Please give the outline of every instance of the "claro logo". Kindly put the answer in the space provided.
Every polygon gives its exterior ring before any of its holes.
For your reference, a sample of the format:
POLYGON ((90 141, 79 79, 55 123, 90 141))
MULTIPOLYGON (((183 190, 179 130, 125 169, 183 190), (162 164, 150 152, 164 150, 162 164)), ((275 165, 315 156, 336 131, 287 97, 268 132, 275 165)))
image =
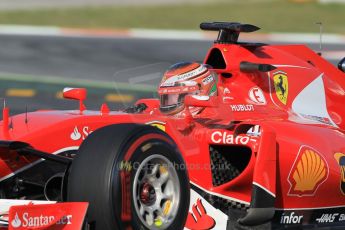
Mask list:
MULTIPOLYGON (((16 213, 15 217, 11 222, 12 227, 15 228, 33 228, 46 227, 51 225, 53 224, 55 220, 55 216, 49 215, 51 216, 44 215, 42 214, 38 216, 30 216, 29 212, 25 212, 22 214, 22 218, 19 217, 18 213, 16 213)), ((59 219, 55 224, 58 225, 71 225, 72 223, 72 215, 66 215, 59 219)))
POLYGON ((236 144, 247 145, 249 142, 250 141, 250 137, 248 136, 236 136, 235 138, 233 134, 230 134, 224 131, 216 131, 211 134, 211 141, 216 144, 236 144))

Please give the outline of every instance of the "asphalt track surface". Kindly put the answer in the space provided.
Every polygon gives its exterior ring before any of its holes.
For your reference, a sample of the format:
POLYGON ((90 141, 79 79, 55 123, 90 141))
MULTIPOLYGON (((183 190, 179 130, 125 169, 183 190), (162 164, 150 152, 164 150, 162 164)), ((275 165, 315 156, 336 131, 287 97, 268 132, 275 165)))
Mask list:
MULTIPOLYGON (((116 75, 127 73, 134 74, 137 67, 145 69, 145 75, 149 69, 152 73, 164 71, 165 68, 171 64, 181 61, 202 61, 207 51, 212 46, 212 41, 170 40, 139 39, 131 38, 98 38, 64 37, 24 36, 12 36, 4 35, 0 37, 0 73, 6 73, 41 76, 53 76, 83 80, 84 79, 102 81, 115 81, 128 82, 128 78, 116 75)), ((345 44, 324 44, 324 49, 330 51, 345 50, 345 44)), ((317 50, 319 44, 309 44, 311 48, 317 50)), ((334 65, 338 62, 335 58, 330 60, 334 65)))
MULTIPOLYGON (((166 68, 171 64, 182 61, 202 61, 208 49, 212 45, 212 41, 170 40, 137 39, 133 38, 99 38, 32 36, 21 36, 1 35, 0 40, 0 78, 5 77, 1 82, 0 97, 6 97, 14 113, 23 112, 27 106, 29 111, 42 108, 51 108, 66 109, 75 108, 76 103, 62 100, 59 91, 65 86, 78 86, 79 83, 100 82, 99 87, 92 87, 92 83, 89 84, 93 89, 88 101, 90 109, 97 109, 103 100, 110 103, 111 108, 123 107, 142 96, 155 96, 148 90, 142 91, 141 84, 147 85, 154 89, 166 68), (130 87, 121 93, 127 98, 124 103, 114 95, 120 92, 118 88, 122 88, 121 83, 130 87), (131 98, 131 89, 139 88, 143 93, 131 98), (7 88, 24 89, 18 94, 9 92, 7 88), (39 83, 49 79, 53 79, 57 77, 54 83, 39 83), (39 93, 31 92, 30 88, 40 88, 39 93), (18 77, 23 81, 17 81, 18 77)), ((345 44, 324 44, 324 49, 330 51, 345 51, 345 44)), ((310 44, 311 48, 318 50, 318 44, 310 44)), ((335 64, 340 60, 330 59, 331 63, 335 64)))
MULTIPOLYGON (((161 41, 157 40, 121 38, 117 39, 111 38, 77 38, 55 37, 42 37, 38 36, 28 37, 6 36, 0 36, 0 72, 44 76, 57 76, 66 78, 100 80, 101 81, 109 81, 114 80, 114 76, 117 72, 145 66, 163 63, 167 65, 183 60, 202 60, 207 50, 211 46, 211 42, 199 41, 161 41)), ((127 81, 123 77, 115 79, 119 81, 127 81)))

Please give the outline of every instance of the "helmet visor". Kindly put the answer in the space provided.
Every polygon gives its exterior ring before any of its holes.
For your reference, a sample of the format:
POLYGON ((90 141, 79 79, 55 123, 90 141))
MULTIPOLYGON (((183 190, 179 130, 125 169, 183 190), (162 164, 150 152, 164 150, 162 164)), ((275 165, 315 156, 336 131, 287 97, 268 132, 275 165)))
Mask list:
POLYGON ((160 95, 160 110, 163 112, 169 112, 178 108, 183 105, 184 98, 186 94, 162 94, 164 95, 160 95))

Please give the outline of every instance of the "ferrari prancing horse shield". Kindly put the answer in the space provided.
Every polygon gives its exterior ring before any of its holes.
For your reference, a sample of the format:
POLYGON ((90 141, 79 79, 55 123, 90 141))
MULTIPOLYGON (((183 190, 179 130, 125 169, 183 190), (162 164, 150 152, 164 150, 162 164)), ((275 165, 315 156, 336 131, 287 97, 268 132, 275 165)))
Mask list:
POLYGON ((342 194, 345 195, 345 154, 341 153, 335 153, 334 156, 340 168, 340 178, 341 176, 340 183, 340 189, 342 194))
POLYGON ((285 105, 287 104, 288 92, 288 79, 287 74, 281 71, 274 73, 273 78, 274 82, 274 86, 277 98, 279 99, 279 101, 285 105))

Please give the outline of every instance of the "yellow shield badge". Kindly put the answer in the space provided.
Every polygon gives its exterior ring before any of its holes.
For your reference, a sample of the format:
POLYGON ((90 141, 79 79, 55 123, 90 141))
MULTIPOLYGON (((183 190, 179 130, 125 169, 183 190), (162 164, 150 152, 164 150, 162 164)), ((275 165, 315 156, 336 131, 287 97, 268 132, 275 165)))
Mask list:
POLYGON ((285 105, 287 104, 288 94, 288 78, 286 73, 280 71, 273 74, 274 86, 277 98, 279 99, 279 101, 285 105))
POLYGON ((161 130, 165 132, 165 123, 158 121, 152 121, 154 122, 150 122, 146 123, 146 124, 156 127, 161 130))
POLYGON ((340 168, 340 185, 340 189, 343 195, 345 195, 345 154, 341 153, 335 153, 334 156, 340 168))

